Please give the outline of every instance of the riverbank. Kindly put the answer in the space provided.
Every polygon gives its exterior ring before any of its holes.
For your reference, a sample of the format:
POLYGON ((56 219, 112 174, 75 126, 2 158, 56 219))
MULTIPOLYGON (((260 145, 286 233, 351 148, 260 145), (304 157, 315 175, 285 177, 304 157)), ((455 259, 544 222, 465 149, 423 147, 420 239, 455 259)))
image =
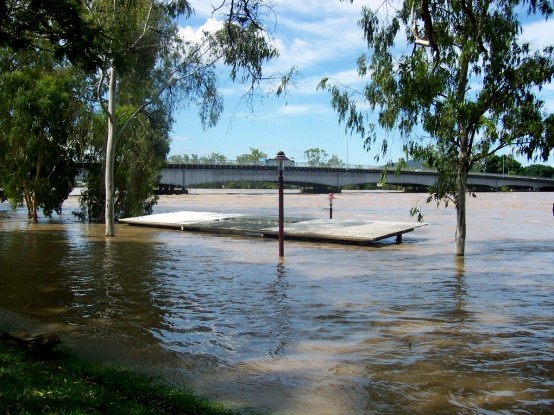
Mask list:
POLYGON ((182 390, 171 389, 156 379, 111 366, 90 363, 73 355, 65 348, 60 351, 56 350, 46 357, 38 357, 23 350, 19 346, 0 341, 0 413, 45 413, 68 414, 84 413, 91 414, 172 414, 229 415, 233 413, 217 404, 202 400, 182 390))

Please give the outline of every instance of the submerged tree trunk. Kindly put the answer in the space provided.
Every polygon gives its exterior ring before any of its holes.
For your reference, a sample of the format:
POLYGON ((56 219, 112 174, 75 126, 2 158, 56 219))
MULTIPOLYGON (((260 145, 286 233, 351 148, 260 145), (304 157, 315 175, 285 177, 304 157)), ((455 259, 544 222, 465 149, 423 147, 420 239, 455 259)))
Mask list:
POLYGON ((105 232, 106 236, 110 237, 115 236, 114 213, 114 199, 115 195, 114 176, 115 151, 116 143, 116 130, 115 107, 115 98, 116 72, 114 67, 112 66, 111 70, 108 97, 108 127, 105 160, 105 224, 106 228, 105 232))
POLYGON ((28 183, 24 183, 23 187, 24 189, 23 193, 25 201, 28 211, 28 219, 31 219, 34 224, 38 223, 38 216, 37 211, 36 200, 29 187, 28 183))
POLYGON ((466 225, 466 199, 465 186, 462 191, 462 186, 460 186, 459 191, 456 209, 457 215, 456 233, 455 240, 455 250, 456 256, 465 256, 466 225))
POLYGON ((466 203, 467 181, 468 168, 469 168, 467 147, 465 144, 468 140, 462 140, 462 145, 460 151, 457 181, 456 210, 457 221, 456 225, 455 246, 455 252, 456 256, 465 256, 466 229, 466 203))

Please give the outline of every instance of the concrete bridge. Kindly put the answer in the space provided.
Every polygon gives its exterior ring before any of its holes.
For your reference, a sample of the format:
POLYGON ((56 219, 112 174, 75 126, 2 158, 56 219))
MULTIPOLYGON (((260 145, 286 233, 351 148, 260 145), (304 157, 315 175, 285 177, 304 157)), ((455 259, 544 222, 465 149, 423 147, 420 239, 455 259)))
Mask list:
MULTIPOLYGON (((186 189, 192 186, 211 183, 219 183, 224 184, 230 181, 261 182, 276 182, 278 175, 275 165, 270 160, 249 164, 229 162, 218 164, 169 164, 161 171, 160 190, 172 190, 176 188, 186 189)), ((377 184, 381 182, 383 172, 383 168, 364 166, 335 167, 321 166, 310 166, 306 164, 292 163, 287 165, 283 175, 285 183, 306 186, 341 188, 348 185, 363 184, 377 184)), ((470 173, 468 180, 468 185, 480 188, 498 189, 504 187, 521 190, 548 191, 554 191, 554 179, 549 179, 486 173, 470 173)), ((396 176, 394 170, 389 169, 385 183, 402 186, 427 187, 435 183, 438 175, 435 171, 427 170, 416 170, 404 169, 400 175, 396 176)))

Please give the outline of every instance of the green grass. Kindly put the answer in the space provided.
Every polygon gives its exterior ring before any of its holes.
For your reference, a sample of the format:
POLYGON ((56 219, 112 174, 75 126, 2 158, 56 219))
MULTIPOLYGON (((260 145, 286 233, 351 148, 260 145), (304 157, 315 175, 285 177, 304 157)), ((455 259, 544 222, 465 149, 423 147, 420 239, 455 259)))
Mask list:
POLYGON ((0 342, 0 414, 172 414, 227 415, 234 413, 216 404, 199 399, 185 391, 171 389, 156 379, 113 367, 94 364, 81 360, 66 351, 56 351, 48 359, 35 357, 15 346, 0 342))

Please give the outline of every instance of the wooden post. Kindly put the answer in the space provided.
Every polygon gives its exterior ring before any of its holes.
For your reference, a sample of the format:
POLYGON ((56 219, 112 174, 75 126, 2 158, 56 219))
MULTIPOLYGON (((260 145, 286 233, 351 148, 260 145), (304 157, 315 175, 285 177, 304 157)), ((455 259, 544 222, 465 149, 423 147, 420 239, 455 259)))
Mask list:
POLYGON ((278 186, 279 190, 279 204, 278 221, 279 243, 279 257, 284 257, 284 208, 283 203, 284 205, 283 190, 283 174, 281 169, 279 172, 278 186))

